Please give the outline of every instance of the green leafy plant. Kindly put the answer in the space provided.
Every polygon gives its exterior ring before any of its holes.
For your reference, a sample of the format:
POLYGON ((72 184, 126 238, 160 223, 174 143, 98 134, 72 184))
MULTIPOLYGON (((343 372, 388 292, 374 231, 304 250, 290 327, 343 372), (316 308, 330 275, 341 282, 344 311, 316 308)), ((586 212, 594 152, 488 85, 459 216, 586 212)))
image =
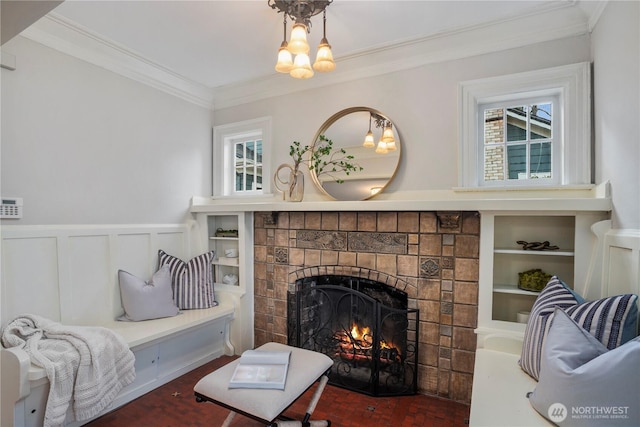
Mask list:
POLYGON ((318 178, 323 175, 329 176, 336 182, 342 184, 344 180, 336 177, 336 174, 344 172, 347 176, 354 172, 362 171, 363 167, 354 162, 354 156, 347 154, 343 148, 338 149, 334 149, 332 140, 328 139, 324 135, 320 135, 317 143, 313 146, 306 145, 304 146, 298 141, 294 141, 290 146, 290 155, 293 160, 293 170, 295 175, 298 171, 306 153, 310 152, 310 157, 308 167, 310 171, 313 170, 318 178))

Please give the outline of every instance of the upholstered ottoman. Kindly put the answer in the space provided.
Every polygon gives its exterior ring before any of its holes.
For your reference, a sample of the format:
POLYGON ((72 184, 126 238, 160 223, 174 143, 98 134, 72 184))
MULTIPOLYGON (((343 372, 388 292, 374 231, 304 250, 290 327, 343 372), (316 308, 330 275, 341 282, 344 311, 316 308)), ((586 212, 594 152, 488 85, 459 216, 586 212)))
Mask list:
POLYGON ((238 359, 220 368, 204 377, 195 385, 194 389, 196 400, 200 402, 209 401, 227 408, 232 411, 224 422, 223 427, 229 426, 236 413, 244 415, 273 427, 294 426, 330 426, 330 421, 310 421, 309 419, 323 391, 328 379, 326 374, 333 363, 329 357, 323 354, 278 343, 268 343, 261 346, 256 350, 275 351, 291 351, 290 361, 284 390, 268 389, 229 388, 229 382, 240 359, 238 359), (299 421, 288 420, 275 422, 276 419, 286 419, 280 415, 320 378, 320 383, 314 395, 303 420, 299 421))

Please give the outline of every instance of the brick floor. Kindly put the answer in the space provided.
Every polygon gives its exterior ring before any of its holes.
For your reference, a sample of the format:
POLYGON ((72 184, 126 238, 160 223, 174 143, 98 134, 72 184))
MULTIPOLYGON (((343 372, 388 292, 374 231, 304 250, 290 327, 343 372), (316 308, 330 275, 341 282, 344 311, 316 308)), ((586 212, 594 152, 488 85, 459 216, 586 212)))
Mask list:
MULTIPOLYGON (((330 419, 333 427, 452 427, 468 425, 469 406, 438 398, 424 395, 396 397, 373 397, 345 390, 337 387, 327 386, 320 401, 311 419, 330 419)), ((231 361, 232 357, 223 356, 183 376, 88 424, 91 427, 126 427, 130 426, 155 427, 215 427, 220 426, 228 414, 227 410, 211 403, 196 403, 193 393, 193 388, 196 382, 208 373, 231 361)), ((285 412, 287 416, 297 419, 301 419, 314 390, 314 386, 285 412)), ((232 427, 261 427, 260 423, 239 415, 232 422, 232 427)))

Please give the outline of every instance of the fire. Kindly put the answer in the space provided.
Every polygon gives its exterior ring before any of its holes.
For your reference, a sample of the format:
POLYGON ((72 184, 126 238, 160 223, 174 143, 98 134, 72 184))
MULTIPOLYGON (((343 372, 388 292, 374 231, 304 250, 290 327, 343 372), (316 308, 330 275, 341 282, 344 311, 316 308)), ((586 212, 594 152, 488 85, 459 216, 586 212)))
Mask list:
POLYGON ((351 330, 351 336, 354 340, 359 341, 365 342, 371 345, 373 341, 370 328, 368 327, 360 327, 354 324, 351 330))
MULTIPOLYGON (((335 337, 340 341, 339 346, 339 354, 341 358, 349 360, 367 360, 371 358, 374 343, 372 331, 370 327, 357 325, 353 323, 350 332, 345 331, 341 332, 336 332, 335 337)), ((381 340, 378 345, 378 349, 380 352, 380 361, 389 362, 401 359, 400 349, 396 347, 394 343, 388 342, 381 340)))

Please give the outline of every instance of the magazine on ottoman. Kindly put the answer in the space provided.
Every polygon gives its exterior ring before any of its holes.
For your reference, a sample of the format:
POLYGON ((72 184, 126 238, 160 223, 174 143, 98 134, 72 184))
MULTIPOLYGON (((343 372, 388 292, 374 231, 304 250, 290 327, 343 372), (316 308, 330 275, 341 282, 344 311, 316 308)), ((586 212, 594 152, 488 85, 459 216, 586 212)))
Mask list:
POLYGON ((272 351, 248 350, 242 353, 231 379, 229 383, 229 388, 247 388, 278 389, 283 390, 285 386, 291 352, 289 351, 272 351))

